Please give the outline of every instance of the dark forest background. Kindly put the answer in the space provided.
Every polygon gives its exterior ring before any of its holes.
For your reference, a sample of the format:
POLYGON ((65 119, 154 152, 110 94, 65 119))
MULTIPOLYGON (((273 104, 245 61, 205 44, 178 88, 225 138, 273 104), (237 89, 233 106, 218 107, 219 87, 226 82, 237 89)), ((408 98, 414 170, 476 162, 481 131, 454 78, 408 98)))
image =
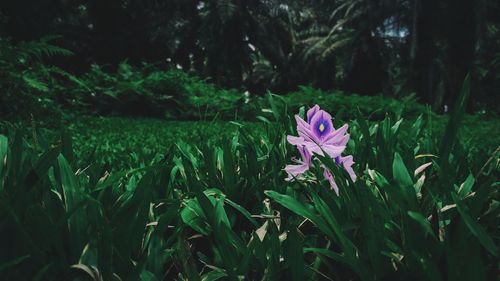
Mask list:
POLYGON ((149 63, 161 68, 182 69, 225 88, 234 88, 260 96, 269 90, 275 93, 286 93, 297 89, 298 85, 307 85, 325 90, 338 90, 366 95, 380 94, 398 98, 415 92, 420 101, 430 104, 439 112, 453 104, 466 74, 471 72, 472 84, 472 98, 468 110, 495 109, 498 105, 500 81, 500 2, 492 0, 354 0, 317 1, 181 0, 97 0, 89 1, 67 0, 17 0, 0 2, 0 35, 12 45, 51 37, 51 43, 71 51, 74 55, 45 57, 43 62, 53 64, 74 75, 86 74, 93 65, 100 65, 101 69, 112 72, 124 61, 133 66, 149 63))

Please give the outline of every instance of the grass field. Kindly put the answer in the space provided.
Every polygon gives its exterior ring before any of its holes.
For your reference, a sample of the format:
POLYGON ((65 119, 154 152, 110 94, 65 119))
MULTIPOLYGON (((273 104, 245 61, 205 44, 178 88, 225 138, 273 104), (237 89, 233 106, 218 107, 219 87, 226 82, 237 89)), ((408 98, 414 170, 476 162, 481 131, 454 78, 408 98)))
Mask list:
MULTIPOLYGON (((89 117, 75 121, 68 128, 74 144, 75 152, 81 154, 83 158, 92 154, 95 148, 95 156, 105 162, 112 163, 114 167, 134 166, 134 159, 137 160, 140 154, 151 158, 158 154, 163 154, 171 146, 181 142, 193 144, 201 144, 210 139, 214 140, 221 139, 230 139, 238 132, 238 128, 243 127, 255 134, 264 131, 265 122, 232 122, 218 121, 214 122, 202 121, 168 121, 156 119, 145 119, 112 117, 108 118, 89 117)), ((467 116, 464 121, 460 133, 460 140, 469 146, 473 152, 479 153, 478 157, 482 157, 493 152, 500 143, 500 123, 497 119, 485 120, 475 116, 467 116)), ((437 116, 423 129, 430 132, 437 136, 443 135, 449 117, 437 116)), ((409 119, 402 123, 401 134, 405 135, 409 131, 414 120, 409 119)))
POLYGON ((33 125, 16 125, 18 132, 4 128, 6 135, 0 137, 0 200, 0 233, 10 233, 1 239, 0 275, 7 280, 301 280, 305 278, 316 280, 495 280, 498 272, 499 218, 499 124, 494 120, 483 120, 467 115, 458 127, 459 116, 450 118, 431 115, 403 120, 389 114, 382 121, 368 121, 362 116, 348 120, 334 119, 334 127, 349 124, 350 139, 345 153, 353 155, 357 181, 350 180, 345 171, 329 158, 316 157, 306 177, 286 182, 284 169, 299 153, 286 141, 286 135, 297 135, 295 121, 290 114, 271 110, 258 122, 238 122, 166 121, 155 119, 103 118, 89 117, 66 123, 62 132, 33 125), (323 175, 325 167, 332 173, 340 191, 338 196, 323 175), (426 163, 425 171, 415 172, 426 163))

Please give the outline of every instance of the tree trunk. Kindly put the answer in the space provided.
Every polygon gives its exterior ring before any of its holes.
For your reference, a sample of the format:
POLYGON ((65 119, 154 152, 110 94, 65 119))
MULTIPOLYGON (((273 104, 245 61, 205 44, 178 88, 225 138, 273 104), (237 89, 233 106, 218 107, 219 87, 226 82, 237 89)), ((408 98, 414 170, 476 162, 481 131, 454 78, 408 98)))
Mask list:
POLYGON ((435 101, 435 91, 439 79, 437 79, 439 70, 435 62, 437 55, 437 51, 435 39, 435 34, 438 23, 437 19, 438 15, 438 6, 435 0, 417 0, 414 9, 414 25, 412 37, 413 43, 411 53, 412 62, 411 71, 411 78, 413 87, 423 102, 431 104, 435 101))
POLYGON ((449 19, 447 59, 448 61, 448 85, 444 100, 444 103, 450 107, 454 105, 459 95, 465 76, 471 71, 475 53, 476 31, 476 15, 475 11, 476 5, 474 0, 450 0, 448 4, 449 19))
POLYGON ((380 46, 376 40, 376 38, 372 36, 370 31, 367 31, 361 35, 361 42, 359 47, 355 51, 352 57, 351 62, 345 82, 345 90, 354 93, 372 95, 383 93, 384 87, 387 80, 387 75, 386 68, 383 63, 380 46))

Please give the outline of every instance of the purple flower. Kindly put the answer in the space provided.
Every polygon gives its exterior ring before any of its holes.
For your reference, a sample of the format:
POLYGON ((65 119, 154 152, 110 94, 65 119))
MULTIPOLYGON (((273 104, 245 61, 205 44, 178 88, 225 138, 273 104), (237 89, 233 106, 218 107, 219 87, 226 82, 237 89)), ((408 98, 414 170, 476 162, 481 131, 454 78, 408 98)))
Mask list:
POLYGON ((292 159, 298 164, 294 165, 287 165, 285 168, 286 173, 287 171, 288 176, 285 180, 290 181, 301 176, 301 175, 307 171, 312 164, 312 160, 311 155, 305 148, 305 146, 297 146, 298 149, 302 159, 292 159))
MULTIPOLYGON (((300 177, 303 174, 308 171, 312 164, 312 156, 315 153, 322 156, 326 155, 334 159, 336 164, 343 167, 348 173, 354 182, 357 178, 352 168, 353 162, 352 156, 340 156, 345 149, 350 136, 346 133, 348 128, 347 124, 336 130, 333 126, 331 115, 325 111, 320 109, 318 105, 314 106, 307 111, 307 122, 297 115, 295 117, 297 124, 297 131, 299 136, 287 136, 288 142, 297 147, 303 160, 294 160, 298 164, 292 165, 286 165, 285 170, 289 176, 285 179, 289 181, 300 177)), ((324 176, 329 182, 332 188, 338 195, 338 188, 331 173, 326 167, 322 166, 324 170, 324 176)))
POLYGON ((307 122, 297 115, 295 115, 297 126, 298 137, 292 136, 287 136, 288 142, 294 145, 299 146, 305 145, 307 149, 311 154, 316 153, 324 157, 324 151, 332 158, 339 156, 343 151, 349 139, 349 135, 345 134, 347 130, 348 126, 347 124, 336 130, 333 127, 331 115, 325 111, 320 109, 321 108, 317 105, 307 111, 307 122))
POLYGON ((342 165, 343 167, 349 175, 351 179, 353 182, 356 181, 357 177, 352 167, 353 163, 354 165, 353 156, 351 155, 350 155, 343 157, 339 157, 339 166, 342 165))
POLYGON ((323 174, 325 178, 329 183, 331 187, 335 192, 338 196, 339 194, 339 190, 337 185, 335 181, 334 180, 333 176, 329 170, 325 167, 323 165, 323 174))

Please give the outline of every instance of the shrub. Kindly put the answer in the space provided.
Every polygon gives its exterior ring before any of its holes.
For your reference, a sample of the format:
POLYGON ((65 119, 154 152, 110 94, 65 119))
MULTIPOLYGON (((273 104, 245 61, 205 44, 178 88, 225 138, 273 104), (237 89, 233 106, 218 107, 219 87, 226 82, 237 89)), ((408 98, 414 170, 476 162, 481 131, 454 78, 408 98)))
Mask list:
POLYGON ((69 75, 57 67, 51 66, 46 66, 43 61, 44 58, 55 56, 68 56, 72 54, 69 50, 64 49, 51 44, 50 41, 58 37, 50 36, 52 37, 45 37, 38 41, 28 42, 22 42, 15 44, 8 39, 4 38, 0 38, 0 73, 3 73, 0 77, 0 116, 5 118, 20 117, 26 117, 30 114, 39 115, 49 115, 61 112, 60 105, 55 94, 52 90, 53 80, 55 75, 61 75, 65 76, 69 75))
POLYGON ((105 115, 111 114, 128 116, 132 115, 161 117, 165 116, 170 119, 187 119, 209 117, 215 117, 216 113, 220 113, 225 116, 232 116, 237 109, 236 103, 243 97, 235 90, 223 90, 196 77, 179 70, 163 70, 152 65, 144 64, 141 68, 132 66, 126 62, 122 62, 118 67, 116 73, 110 73, 103 71, 99 65, 93 65, 90 72, 81 78, 82 84, 77 88, 72 90, 74 96, 79 97, 84 105, 83 109, 94 114, 105 115))
POLYGON ((299 91, 290 93, 284 96, 285 100, 291 111, 296 111, 301 106, 306 105, 321 104, 327 109, 349 117, 353 117, 360 112, 362 116, 368 117, 371 120, 380 120, 384 119, 387 112, 391 112, 400 117, 403 113, 406 118, 415 118, 422 114, 426 113, 426 107, 416 101, 415 96, 411 95, 399 100, 392 98, 377 96, 362 96, 355 94, 348 94, 341 91, 326 92, 319 89, 306 86, 301 86, 299 91))

